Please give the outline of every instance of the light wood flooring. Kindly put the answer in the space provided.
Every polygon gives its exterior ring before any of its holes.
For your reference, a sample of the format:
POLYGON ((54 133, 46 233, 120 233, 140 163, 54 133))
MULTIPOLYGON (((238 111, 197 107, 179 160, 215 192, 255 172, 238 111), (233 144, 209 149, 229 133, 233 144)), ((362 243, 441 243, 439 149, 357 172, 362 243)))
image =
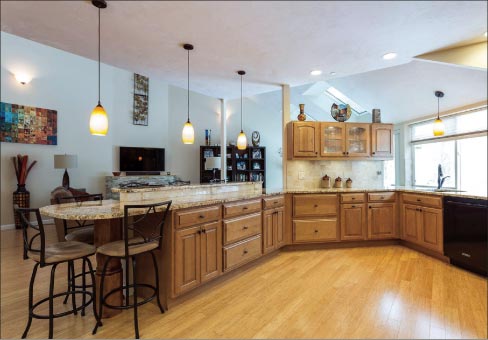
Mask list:
MULTIPOLYGON (((214 286, 161 314, 153 303, 147 304, 140 308, 140 331, 143 338, 487 338, 487 280, 483 278, 401 246, 386 246, 349 249, 294 251, 282 252, 243 272, 214 286)), ((33 264, 30 260, 22 261, 21 234, 18 230, 1 231, 1 338, 18 338, 23 333, 27 318, 28 284, 33 264)), ((54 338, 90 338, 94 320, 91 309, 86 316, 69 316, 54 320, 54 338)), ((106 320, 95 337, 102 338, 133 338, 132 311, 126 311, 116 317, 106 320)), ((39 269, 35 290, 38 298, 47 296, 50 269, 39 269)), ((48 333, 47 320, 34 320, 28 338, 46 338, 48 333)), ((57 271, 56 292, 66 288, 66 269, 57 271)), ((59 311, 66 307, 59 301, 56 307, 59 311)), ((54 241, 54 230, 49 236, 54 241)))

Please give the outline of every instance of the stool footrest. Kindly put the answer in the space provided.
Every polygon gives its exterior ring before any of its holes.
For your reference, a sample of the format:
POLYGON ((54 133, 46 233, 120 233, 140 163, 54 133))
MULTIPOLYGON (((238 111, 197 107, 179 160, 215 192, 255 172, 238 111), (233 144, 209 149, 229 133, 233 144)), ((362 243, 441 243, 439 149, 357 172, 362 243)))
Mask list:
MULTIPOLYGON (((93 300, 93 293, 86 291, 67 291, 69 292, 58 293, 53 295, 53 299, 60 297, 69 295, 74 294, 78 294, 82 295, 85 294, 90 297, 88 301, 84 304, 82 304, 78 307, 76 309, 72 309, 68 311, 56 314, 53 314, 53 318, 57 318, 72 314, 76 311, 79 311, 88 306, 93 300)), ((42 304, 49 301, 49 297, 39 300, 35 304, 34 303, 30 312, 33 318, 40 319, 50 319, 49 315, 43 315, 34 313, 35 308, 36 308, 42 304)))
POLYGON ((154 293, 149 297, 145 298, 137 303, 137 307, 151 301, 156 297, 156 287, 149 284, 138 283, 137 285, 131 284, 116 288, 108 292, 102 299, 103 305, 109 308, 119 310, 129 309, 133 308, 136 304, 132 304, 117 306, 108 304, 105 300, 109 298, 108 297, 117 292, 126 290, 128 288, 134 288, 135 285, 138 288, 142 287, 152 289, 154 293))

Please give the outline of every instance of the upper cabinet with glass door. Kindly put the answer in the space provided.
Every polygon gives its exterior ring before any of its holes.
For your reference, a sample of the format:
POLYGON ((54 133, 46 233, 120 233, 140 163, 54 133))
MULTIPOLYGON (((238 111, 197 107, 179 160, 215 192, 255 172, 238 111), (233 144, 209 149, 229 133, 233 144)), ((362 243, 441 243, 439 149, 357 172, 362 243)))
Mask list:
POLYGON ((320 122, 320 155, 323 157, 342 157, 345 153, 345 143, 346 127, 344 123, 328 122, 320 122))
POLYGON ((364 123, 350 123, 346 124, 345 147, 345 155, 349 157, 370 157, 370 124, 364 123))

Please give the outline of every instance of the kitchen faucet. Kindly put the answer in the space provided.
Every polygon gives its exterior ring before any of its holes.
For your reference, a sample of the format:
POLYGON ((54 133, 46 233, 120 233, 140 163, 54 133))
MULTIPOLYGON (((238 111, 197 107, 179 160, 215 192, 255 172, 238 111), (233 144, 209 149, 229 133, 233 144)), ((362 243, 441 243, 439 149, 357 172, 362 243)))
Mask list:
POLYGON ((441 164, 439 164, 438 167, 438 178, 437 180, 438 184, 437 189, 441 189, 442 186, 445 180, 451 176, 447 176, 443 177, 443 174, 441 164))

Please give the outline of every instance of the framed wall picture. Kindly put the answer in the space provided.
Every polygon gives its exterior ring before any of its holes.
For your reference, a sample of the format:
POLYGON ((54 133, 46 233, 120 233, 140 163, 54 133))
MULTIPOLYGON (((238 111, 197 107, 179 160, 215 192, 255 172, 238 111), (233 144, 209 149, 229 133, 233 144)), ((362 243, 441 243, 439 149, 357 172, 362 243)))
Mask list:
POLYGON ((148 102, 149 98, 148 96, 149 82, 149 78, 138 74, 134 74, 134 91, 133 114, 133 124, 147 126, 148 124, 148 102))

